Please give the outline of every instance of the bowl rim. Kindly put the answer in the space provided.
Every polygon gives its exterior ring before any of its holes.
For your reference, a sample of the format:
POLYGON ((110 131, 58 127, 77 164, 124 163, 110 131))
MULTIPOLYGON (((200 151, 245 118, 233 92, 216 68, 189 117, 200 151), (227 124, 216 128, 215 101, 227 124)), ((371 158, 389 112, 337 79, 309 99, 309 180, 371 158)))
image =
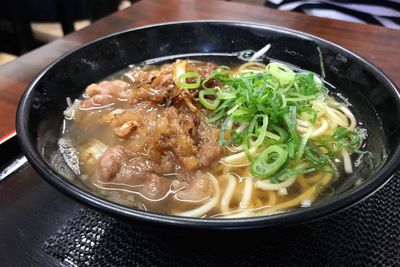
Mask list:
MULTIPOLYGON (((113 33, 80 45, 67 53, 59 57, 42 70, 30 83, 21 98, 17 108, 16 125, 18 142, 29 162, 40 175, 45 180, 60 191, 96 209, 112 214, 144 222, 163 224, 188 228, 212 229, 216 230, 227 229, 241 229, 260 228, 285 225, 285 226, 298 224, 318 219, 352 206, 366 198, 384 186, 394 175, 400 165, 400 146, 393 149, 392 156, 388 158, 379 171, 365 181, 360 185, 332 198, 306 208, 256 217, 220 219, 216 218, 193 218, 168 215, 131 208, 109 201, 77 186, 70 182, 51 168, 42 157, 38 150, 33 144, 32 139, 28 131, 28 113, 30 107, 28 101, 40 79, 53 67, 61 61, 83 48, 95 43, 134 31, 155 28, 161 28, 165 26, 185 24, 217 24, 266 30, 288 34, 303 39, 314 41, 336 51, 344 52, 349 57, 365 65, 369 70, 375 74, 396 99, 397 104, 400 105, 400 95, 398 87, 385 73, 372 63, 359 55, 339 45, 319 37, 303 32, 287 28, 271 25, 245 21, 225 20, 183 20, 145 25, 113 33)), ((398 142, 400 144, 400 136, 397 136, 398 142)))

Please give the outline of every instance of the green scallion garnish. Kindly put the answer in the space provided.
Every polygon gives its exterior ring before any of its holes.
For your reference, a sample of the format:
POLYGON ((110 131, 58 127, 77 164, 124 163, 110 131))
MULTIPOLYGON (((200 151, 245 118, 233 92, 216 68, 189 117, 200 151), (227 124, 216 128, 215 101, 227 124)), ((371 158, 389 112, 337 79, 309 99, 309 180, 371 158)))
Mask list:
POLYGON ((199 87, 201 83, 201 78, 199 74, 195 72, 186 72, 179 76, 177 80, 177 85, 185 89, 194 89, 199 88, 199 87), (188 83, 187 80, 190 80, 188 83))
MULTIPOLYGON (((311 131, 304 132, 299 136, 297 121, 298 116, 312 125, 316 123, 318 116, 317 110, 313 108, 313 101, 326 101, 327 91, 313 72, 298 72, 281 63, 274 62, 267 65, 265 71, 234 73, 228 67, 222 66, 213 71, 209 76, 203 79, 195 72, 186 72, 179 77, 177 82, 178 86, 188 89, 200 89, 198 97, 199 102, 206 108, 212 111, 208 118, 208 122, 220 125, 219 145, 233 144, 237 146, 242 146, 246 156, 251 163, 250 171, 253 176, 263 179, 267 178, 273 183, 279 183, 294 175, 318 171, 334 171, 334 160, 343 148, 353 151, 360 145, 361 138, 358 131, 339 127, 333 135, 322 136, 316 140, 312 140, 311 131), (257 156, 250 154, 250 148, 259 148, 262 152, 257 156), (301 169, 296 168, 301 163, 305 163, 301 169)), ((321 70, 323 75, 323 68, 321 64, 321 70)))

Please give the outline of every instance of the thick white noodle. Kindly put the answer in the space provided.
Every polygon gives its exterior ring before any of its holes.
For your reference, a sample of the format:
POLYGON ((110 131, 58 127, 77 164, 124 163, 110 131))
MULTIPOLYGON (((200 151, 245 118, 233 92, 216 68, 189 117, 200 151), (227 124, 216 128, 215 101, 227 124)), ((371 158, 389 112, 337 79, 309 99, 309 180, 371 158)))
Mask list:
POLYGON ((311 132, 310 137, 316 137, 321 135, 328 129, 329 125, 329 124, 325 119, 321 119, 321 123, 320 127, 311 132))
POLYGON ((208 202, 197 208, 187 211, 174 214, 178 216, 189 217, 200 217, 202 216, 212 209, 218 204, 220 196, 220 192, 219 185, 216 179, 212 174, 208 173, 207 173, 209 176, 214 188, 214 193, 213 197, 210 198, 208 202))
POLYGON ((330 126, 332 129, 336 129, 338 126, 338 125, 332 118, 328 117, 328 122, 330 126))
POLYGON ((307 132, 309 129, 308 127, 301 126, 297 126, 296 128, 298 132, 303 133, 307 132))
POLYGON ((314 110, 319 111, 319 116, 325 114, 326 112, 326 108, 327 108, 326 104, 322 103, 324 102, 318 101, 312 101, 313 104, 312 107, 314 110))
POLYGON ((242 198, 239 205, 241 209, 246 209, 249 207, 252 195, 253 189, 253 179, 250 177, 246 177, 244 182, 242 197, 242 198))
POLYGON ((242 145, 238 146, 232 145, 230 145, 226 147, 230 152, 238 152, 243 151, 243 147, 242 145))
MULTIPOLYGON (((235 154, 222 158, 222 163, 225 163, 229 165, 239 164, 243 164, 244 162, 248 162, 247 156, 246 156, 245 152, 241 152, 236 154, 235 154)), ((249 152, 253 157, 257 151, 257 148, 254 147, 249 149, 249 152)))
POLYGON ((230 210, 229 205, 235 191, 237 184, 236 178, 235 176, 231 174, 227 174, 226 177, 228 181, 225 191, 221 199, 221 201, 220 208, 222 213, 228 213, 230 210))
POLYGON ((350 156, 347 150, 345 149, 343 149, 342 152, 343 159, 344 169, 347 174, 349 174, 353 172, 352 164, 350 156))
POLYGON ((243 163, 233 164, 231 164, 224 162, 219 161, 224 165, 224 166, 236 168, 241 167, 249 166, 252 163, 248 161, 247 161, 243 163))
POLYGON ((266 66, 263 63, 252 61, 246 63, 241 65, 238 70, 239 73, 249 72, 258 73, 265 71, 266 66))
MULTIPOLYGON (((327 121, 327 120, 320 118, 321 125, 310 133, 310 137, 316 137, 321 135, 329 128, 329 124, 327 121)), ((311 125, 308 121, 297 119, 297 123, 298 125, 296 129, 300 132, 303 133, 307 132, 312 126, 311 125)))
POLYGON ((326 111, 327 111, 327 115, 337 124, 342 127, 347 127, 348 125, 348 120, 346 116, 342 113, 339 111, 333 108, 329 108, 329 106, 326 111))
POLYGON ((283 182, 276 184, 271 183, 268 179, 266 180, 258 180, 255 182, 255 186, 258 188, 265 190, 272 190, 277 191, 283 188, 286 188, 292 185, 296 180, 296 177, 298 176, 292 176, 283 182))
POLYGON ((303 120, 301 119, 297 119, 296 122, 298 126, 306 127, 308 127, 306 128, 311 127, 311 123, 308 121, 303 120))
POLYGON ((340 107, 340 110, 347 116, 350 121, 348 128, 350 129, 354 129, 356 126, 356 120, 354 116, 347 107, 340 107))

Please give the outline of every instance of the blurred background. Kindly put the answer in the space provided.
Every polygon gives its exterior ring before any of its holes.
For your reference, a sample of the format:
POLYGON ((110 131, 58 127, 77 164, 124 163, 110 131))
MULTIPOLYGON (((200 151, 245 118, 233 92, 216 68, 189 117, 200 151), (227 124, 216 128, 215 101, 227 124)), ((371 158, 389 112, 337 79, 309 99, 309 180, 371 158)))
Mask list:
POLYGON ((87 26, 92 22, 116 11, 127 7, 139 0, 0 0, 0 65, 11 61, 17 57, 47 43, 62 37, 67 34, 87 26))
MULTIPOLYGON (((0 0, 0 65, 11 61, 17 57, 42 45, 60 38, 69 33, 87 26, 92 22, 114 12, 128 7, 139 0, 0 0)), ((231 0, 226 1, 247 3, 253 5, 258 5, 261 9, 265 6, 282 10, 300 12, 309 15, 333 18, 361 23, 370 23, 392 28, 400 29, 400 0, 361 0, 355 1, 345 0, 231 0)))

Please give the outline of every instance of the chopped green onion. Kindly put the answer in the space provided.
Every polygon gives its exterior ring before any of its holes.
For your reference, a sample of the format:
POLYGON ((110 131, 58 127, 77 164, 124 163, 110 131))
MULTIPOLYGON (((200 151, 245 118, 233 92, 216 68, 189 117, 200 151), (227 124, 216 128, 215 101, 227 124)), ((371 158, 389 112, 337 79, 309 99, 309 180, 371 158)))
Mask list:
POLYGON ((322 78, 325 78, 325 71, 323 59, 321 50, 319 46, 317 48, 319 58, 321 73, 322 78))
POLYGON ((279 138, 272 137, 271 135, 267 134, 271 132, 267 132, 266 137, 269 137, 265 139, 264 142, 268 144, 281 144, 285 142, 287 140, 288 136, 286 132, 283 128, 279 127, 274 124, 269 124, 269 126, 271 129, 272 130, 278 134, 277 137, 279 138), (269 138, 271 139, 268 139, 269 138))
POLYGON ((179 76, 177 80, 177 85, 185 89, 194 89, 199 88, 199 87, 201 83, 201 78, 199 74, 195 72, 186 72, 179 76), (195 79, 195 81, 193 82, 186 82, 187 79, 195 79))
POLYGON ((361 140, 360 134, 355 130, 349 130, 345 128, 341 127, 340 127, 335 130, 335 131, 333 135, 334 140, 336 141, 339 147, 338 149, 339 151, 341 147, 343 147, 351 149, 355 149, 359 144, 361 140))
POLYGON ((227 115, 231 115, 232 113, 236 111, 236 109, 237 109, 241 106, 242 102, 239 102, 227 111, 227 115))
POLYGON ((236 99, 236 95, 234 93, 222 91, 220 89, 219 92, 217 94, 218 98, 222 100, 232 99, 236 99))
POLYGON ((315 123, 317 119, 317 112, 313 109, 309 107, 304 107, 306 108, 302 108, 299 113, 300 113, 303 118, 307 120, 312 124, 316 124, 315 123))
POLYGON ((295 157, 295 146, 292 140, 290 140, 287 145, 288 150, 288 154, 289 158, 294 159, 295 157))
POLYGON ((302 138, 299 146, 297 155, 296 160, 299 161, 300 161, 303 155, 304 151, 304 149, 312 132, 312 131, 311 127, 303 136, 302 138))
POLYGON ((307 159, 314 164, 322 166, 327 165, 331 163, 331 160, 327 154, 323 153, 317 148, 310 143, 307 143, 304 149, 304 153, 305 153, 307 159))
POLYGON ((248 136, 246 133, 243 137, 244 142, 243 143, 243 149, 245 153, 246 156, 251 163, 253 160, 253 158, 249 150, 249 148, 248 144, 249 144, 248 140, 248 136))
POLYGON ((310 168, 302 169, 288 169, 284 172, 278 177, 276 178, 281 182, 282 182, 288 178, 296 175, 310 173, 316 171, 316 168, 312 168, 314 167, 310 168))
POLYGON ((292 81, 293 81, 295 77, 295 73, 289 68, 285 65, 280 63, 275 62, 267 65, 267 72, 271 73, 270 74, 278 79, 282 85, 288 84, 292 81))
POLYGON ((217 73, 227 71, 231 70, 230 69, 230 67, 228 66, 222 65, 220 66, 219 66, 216 70, 217 73))
POLYGON ((294 106, 290 106, 289 109, 289 113, 286 113, 283 117, 284 120, 288 129, 292 140, 295 147, 296 149, 299 142, 299 137, 296 130, 296 107, 294 106))
POLYGON ((252 120, 253 119, 253 115, 249 110, 242 108, 235 110, 231 115, 234 120, 236 121, 243 122, 247 122, 252 120))
POLYGON ((231 118, 229 117, 227 117, 224 121, 221 128, 220 133, 218 144, 222 146, 223 144, 223 142, 225 138, 224 139, 225 135, 225 132, 228 124, 231 118))
POLYGON ((203 106, 211 110, 215 110, 218 106, 220 102, 220 99, 218 98, 213 99, 215 100, 209 100, 204 97, 207 96, 216 96, 216 94, 215 90, 209 89, 205 90, 201 90, 199 93, 199 100, 202 105, 203 103, 203 106))
MULTIPOLYGON (((259 147, 263 142, 267 131, 268 121, 268 116, 264 115, 265 116, 260 116, 263 120, 262 127, 261 127, 256 140, 252 145, 255 147, 259 147)), ((257 116, 253 117, 257 119, 257 116)))
POLYGON ((286 97, 286 101, 289 102, 297 102, 302 101, 315 99, 315 95, 309 95, 307 96, 291 97, 286 97))
POLYGON ((252 164, 250 170, 252 175, 263 179, 267 178, 275 173, 283 166, 286 161, 288 156, 288 152, 280 146, 276 145, 272 145, 264 150, 255 160, 252 164))
POLYGON ((267 130, 265 136, 276 141, 280 140, 281 138, 281 136, 280 136, 268 131, 267 130))
MULTIPOLYGON (((323 84, 316 79, 316 74, 311 72, 296 72, 288 66, 281 63, 274 62, 267 65, 266 70, 262 72, 252 72, 234 73, 227 67, 223 66, 214 70, 205 80, 197 79, 197 74, 179 77, 179 81, 186 83, 188 77, 189 87, 199 88, 199 102, 206 108, 213 111, 208 115, 208 122, 217 124, 221 126, 219 140, 220 145, 234 144, 238 146, 243 146, 244 153, 252 164, 250 170, 255 177, 264 178, 268 177, 272 183, 278 183, 294 175, 316 171, 330 172, 336 172, 334 161, 335 157, 340 156, 340 151, 345 148, 352 152, 360 146, 361 137, 358 131, 339 128, 331 135, 323 135, 310 140, 311 132, 307 131, 301 137, 297 131, 297 118, 305 120, 314 125, 319 117, 314 105, 319 102, 324 102, 327 96, 327 92, 323 84), (251 155, 249 147, 257 147, 264 152, 257 156, 251 155), (227 125, 232 125, 233 129, 230 133, 229 138, 225 140, 227 125), (273 151, 266 155, 270 146, 284 154, 279 158, 279 153, 273 151), (301 163, 306 163, 309 167, 305 169, 295 169, 301 163), (208 83, 212 79, 217 86, 211 89, 207 87, 208 83), (284 162, 279 162, 280 158, 284 158, 284 162)), ((324 78, 323 62, 320 55, 321 74, 324 78)))

